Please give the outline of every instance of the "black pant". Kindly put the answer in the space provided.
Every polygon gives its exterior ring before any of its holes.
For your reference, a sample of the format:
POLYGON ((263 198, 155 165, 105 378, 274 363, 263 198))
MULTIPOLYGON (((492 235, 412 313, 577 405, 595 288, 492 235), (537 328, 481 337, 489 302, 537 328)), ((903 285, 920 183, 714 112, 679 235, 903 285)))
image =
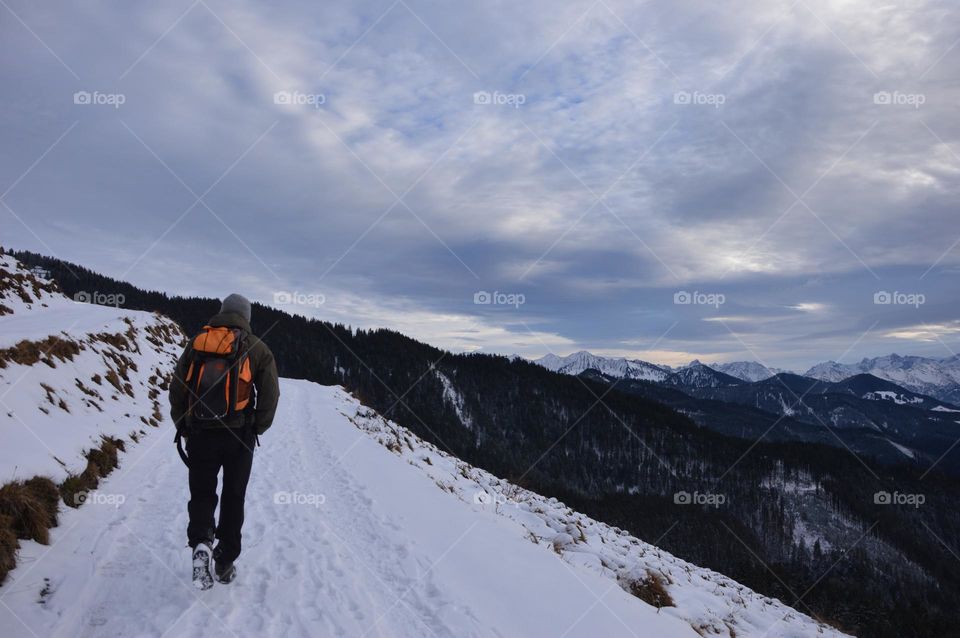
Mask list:
POLYGON ((188 504, 189 522, 187 533, 191 549, 201 542, 212 544, 214 536, 219 540, 216 553, 219 561, 232 562, 239 556, 241 549, 241 530, 243 522, 245 493, 251 470, 255 440, 254 435, 246 430, 221 428, 196 431, 187 437, 186 450, 189 460, 189 484, 191 497, 188 504), (223 482, 219 521, 215 528, 215 512, 218 502, 217 487, 219 470, 223 467, 223 482))

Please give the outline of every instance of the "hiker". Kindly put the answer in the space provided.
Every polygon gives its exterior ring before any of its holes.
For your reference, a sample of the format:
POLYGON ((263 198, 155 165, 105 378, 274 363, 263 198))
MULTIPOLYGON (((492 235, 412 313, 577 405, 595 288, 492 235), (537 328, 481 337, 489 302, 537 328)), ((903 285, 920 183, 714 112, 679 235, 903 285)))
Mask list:
POLYGON ((272 425, 279 397, 278 373, 273 355, 267 346, 253 334, 250 327, 251 307, 250 301, 237 293, 224 298, 220 311, 186 347, 176 366, 170 386, 171 417, 177 429, 177 448, 189 469, 188 542, 193 552, 193 583, 200 589, 212 588, 214 577, 223 584, 232 581, 236 575, 234 563, 241 551, 241 531, 244 515, 244 499, 258 438, 272 425), (223 477, 219 522, 215 525, 218 477, 222 467, 223 477), (214 536, 220 541, 213 549, 214 536), (182 446, 182 439, 186 439, 186 452, 182 446))

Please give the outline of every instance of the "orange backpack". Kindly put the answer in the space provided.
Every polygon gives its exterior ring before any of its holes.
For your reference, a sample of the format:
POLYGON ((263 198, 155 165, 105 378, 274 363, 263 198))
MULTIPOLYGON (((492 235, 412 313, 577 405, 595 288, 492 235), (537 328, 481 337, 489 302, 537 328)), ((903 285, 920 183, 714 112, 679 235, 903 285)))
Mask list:
POLYGON ((245 345, 246 336, 245 331, 235 328, 207 325, 192 341, 193 357, 185 378, 185 383, 190 390, 188 411, 193 419, 201 421, 224 421, 252 407, 253 381, 248 351, 245 345))

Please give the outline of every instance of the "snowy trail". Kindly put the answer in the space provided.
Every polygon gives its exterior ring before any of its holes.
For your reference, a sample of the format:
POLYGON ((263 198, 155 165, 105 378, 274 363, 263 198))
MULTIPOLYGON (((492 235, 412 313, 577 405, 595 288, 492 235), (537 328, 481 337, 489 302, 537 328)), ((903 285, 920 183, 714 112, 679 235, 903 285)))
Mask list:
POLYGON ((594 572, 571 565, 524 539, 516 524, 469 505, 438 488, 428 477, 354 427, 337 409, 352 400, 339 389, 283 379, 281 406, 275 423, 257 450, 248 494, 244 540, 237 581, 198 593, 189 582, 189 554, 185 546, 187 474, 173 449, 169 427, 154 432, 123 457, 122 466, 102 483, 95 500, 64 514, 49 547, 23 542, 18 567, 0 590, 0 625, 3 636, 184 636, 210 638, 216 636, 495 636, 508 638, 550 636, 697 636, 688 624, 645 605, 594 572))

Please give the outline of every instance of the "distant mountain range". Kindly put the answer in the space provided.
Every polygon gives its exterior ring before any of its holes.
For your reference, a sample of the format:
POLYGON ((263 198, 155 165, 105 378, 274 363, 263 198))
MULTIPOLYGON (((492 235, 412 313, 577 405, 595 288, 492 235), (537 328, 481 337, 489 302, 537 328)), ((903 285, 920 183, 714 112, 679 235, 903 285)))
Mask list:
MULTIPOLYGON (((862 374, 869 374, 893 383, 911 392, 929 396, 951 404, 960 404, 960 354, 941 359, 935 358, 892 354, 883 357, 865 358, 858 363, 843 364, 832 361, 817 364, 799 376, 832 382, 837 382, 862 374)), ((685 366, 677 367, 655 364, 637 359, 597 356, 585 350, 563 357, 551 354, 534 361, 550 370, 576 375, 590 368, 613 377, 663 382, 673 374, 693 367, 702 376, 702 366, 744 381, 757 382, 791 371, 769 367, 754 361, 703 364, 696 359, 685 366)))
MULTIPOLYGON (((817 371, 830 380, 781 371, 775 372, 759 363, 745 362, 711 366, 695 360, 685 366, 674 368, 633 360, 599 357, 583 351, 567 357, 551 357, 546 360, 547 367, 614 387, 620 391, 667 404, 706 428, 742 438, 822 443, 847 448, 891 463, 906 462, 933 463, 960 435, 960 408, 950 402, 906 387, 871 373, 855 372, 859 367, 822 364, 817 371)), ((924 366, 924 388, 935 388, 944 394, 951 377, 941 369, 939 378, 931 373, 931 365, 924 366), (940 380, 944 385, 933 384, 930 379, 940 380)), ((863 362, 876 372, 903 370, 902 357, 895 357, 863 362)), ((912 386, 921 385, 918 373, 914 374, 912 386)), ((960 472, 960 466, 951 465, 950 471, 960 472)))
POLYGON ((698 383, 678 387, 693 397, 747 406, 814 426, 839 430, 860 430, 871 438, 880 435, 899 445, 898 450, 911 458, 916 458, 915 452, 928 455, 933 459, 955 440, 960 432, 957 421, 960 416, 960 409, 934 398, 913 392, 884 379, 868 374, 859 374, 834 383, 789 373, 782 373, 763 381, 729 383, 730 376, 715 371, 715 378, 708 382, 707 372, 701 372, 698 383))
POLYGON ((916 356, 904 356, 893 354, 882 357, 866 358, 855 364, 842 364, 832 361, 819 364, 807 370, 804 376, 830 381, 839 381, 858 374, 869 374, 889 381, 915 392, 928 395, 949 403, 960 403, 960 356, 956 355, 941 359, 916 356))

